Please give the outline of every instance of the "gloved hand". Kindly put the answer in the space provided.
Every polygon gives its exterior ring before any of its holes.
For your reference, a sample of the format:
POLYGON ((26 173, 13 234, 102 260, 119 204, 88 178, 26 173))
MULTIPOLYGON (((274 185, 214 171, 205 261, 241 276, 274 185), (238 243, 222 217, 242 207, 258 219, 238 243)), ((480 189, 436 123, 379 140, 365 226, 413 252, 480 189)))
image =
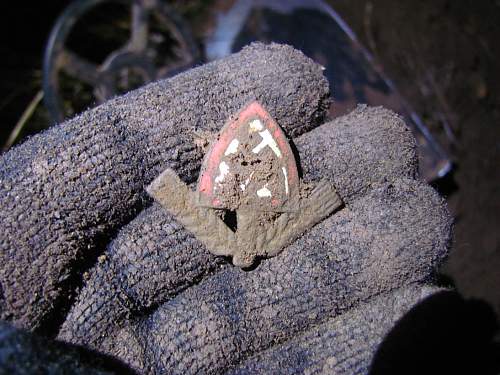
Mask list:
POLYGON ((19 327, 35 331, 112 356, 141 373, 245 373, 282 372, 365 373, 380 342, 397 320, 415 304, 439 289, 424 285, 447 252, 451 222, 444 200, 418 178, 415 140, 400 118, 386 109, 361 107, 343 117, 320 126, 329 105, 328 85, 318 65, 288 46, 254 44, 239 53, 121 96, 32 138, 3 155, 0 163, 1 317, 19 327), (329 179, 344 202, 344 207, 306 233, 276 257, 262 261, 256 268, 245 272, 223 258, 212 255, 166 211, 147 197, 144 188, 167 167, 172 168, 187 184, 195 181, 208 144, 216 135, 228 117, 253 100, 259 100, 293 141, 298 151, 304 182, 329 179))

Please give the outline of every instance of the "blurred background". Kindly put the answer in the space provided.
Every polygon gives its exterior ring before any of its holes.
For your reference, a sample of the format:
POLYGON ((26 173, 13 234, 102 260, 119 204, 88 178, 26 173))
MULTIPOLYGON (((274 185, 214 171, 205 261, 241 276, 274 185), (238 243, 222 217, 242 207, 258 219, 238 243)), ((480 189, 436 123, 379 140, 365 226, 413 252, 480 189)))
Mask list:
POLYGON ((0 29, 0 143, 4 151, 27 137, 108 99, 154 80, 171 76, 191 67, 220 58, 255 40, 285 42, 293 45, 324 66, 335 102, 330 111, 331 118, 352 110, 357 103, 386 106, 403 115, 418 139, 421 175, 446 197, 456 221, 452 252, 440 275, 442 285, 454 285, 464 296, 483 299, 500 315, 500 250, 499 201, 500 175, 500 0, 450 0, 401 1, 378 0, 282 0, 270 1, 248 0, 78 0, 26 1, 2 2, 0 29))

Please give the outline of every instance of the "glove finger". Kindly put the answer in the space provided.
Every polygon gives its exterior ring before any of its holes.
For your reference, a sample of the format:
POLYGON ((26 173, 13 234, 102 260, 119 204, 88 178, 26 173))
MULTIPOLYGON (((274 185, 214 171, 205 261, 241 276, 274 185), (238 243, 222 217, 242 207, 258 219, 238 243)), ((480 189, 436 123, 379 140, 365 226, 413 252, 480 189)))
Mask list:
POLYGON ((389 292, 375 297, 353 309, 337 317, 320 324, 280 345, 276 345, 262 352, 227 373, 229 374, 269 374, 273 373, 288 374, 308 373, 321 374, 367 374, 377 349, 386 335, 396 323, 403 316, 418 303, 430 296, 439 292, 439 288, 425 286, 413 285, 389 292))
MULTIPOLYGON (((437 292, 437 288, 414 285, 375 297, 355 309, 323 323, 281 344, 276 345, 247 360, 239 366, 230 370, 229 374, 286 373, 367 374, 405 374, 442 373, 495 373, 498 368, 498 344, 493 340, 497 325, 495 313, 487 306, 477 301, 465 301, 454 292, 437 292)), ((76 347, 53 342, 13 329, 5 324, 0 324, 0 367, 3 373, 37 373, 108 374, 112 373, 125 374, 131 372, 116 360, 76 347)))
POLYGON ((166 167, 173 168, 186 181, 192 181, 197 175, 203 155, 201 144, 216 133, 228 117, 252 100, 258 99, 290 135, 297 135, 317 125, 328 108, 328 85, 320 66, 289 46, 254 44, 237 54, 179 75, 169 80, 157 82, 106 103, 28 140, 1 157, 0 164, 1 198, 0 223, 2 227, 0 279, 6 306, 0 317, 12 320, 21 326, 35 328, 48 318, 50 312, 60 309, 59 302, 64 301, 62 293, 76 283, 71 268, 86 262, 119 226, 130 220, 143 204, 144 186, 166 167))
POLYGON ((202 279, 227 267, 231 267, 224 258, 215 256, 210 253, 166 211, 159 204, 154 203, 120 231, 117 237, 110 245, 101 260, 91 272, 85 286, 79 295, 76 303, 71 309, 59 332, 58 338, 73 343, 83 344, 99 350, 103 349, 102 339, 115 335, 116 330, 134 315, 146 315, 163 302, 171 299, 184 290, 196 284, 202 279))
POLYGON ((493 339, 498 327, 494 311, 481 301, 464 300, 458 293, 428 286, 412 285, 378 296, 350 311, 326 322, 280 345, 276 345, 252 358, 229 372, 229 374, 313 374, 399 374, 496 374, 499 368, 498 343, 493 339))
POLYGON ((297 143, 297 147, 300 157, 305 181, 317 181, 326 178, 333 183, 338 193, 346 204, 367 192, 373 184, 389 181, 399 178, 415 178, 418 170, 418 164, 415 139, 411 132, 402 119, 391 111, 380 107, 372 108, 361 105, 350 113, 335 120, 332 124, 319 127, 301 136, 297 143))
MULTIPOLYGON (((90 319, 94 337, 98 335, 102 326, 111 325, 115 331, 112 335, 91 345, 128 362, 142 372, 152 367, 154 373, 167 369, 171 372, 188 372, 221 371, 277 342, 281 342, 328 317, 334 317, 376 294, 428 278, 436 265, 445 255, 449 239, 450 221, 444 202, 430 187, 414 180, 400 179, 390 183, 380 184, 342 210, 316 226, 278 256, 264 262, 248 273, 229 266, 190 287, 169 301, 137 315, 128 323, 98 322, 92 321, 92 305, 77 305, 65 325, 72 328, 65 331, 62 338, 71 340, 72 333, 81 329, 85 337, 86 321, 90 319)), ((127 288, 126 277, 122 273, 115 276, 127 288)), ((156 277, 156 268, 152 269, 151 280, 156 277)), ((177 252, 171 248, 164 252, 177 252)), ((142 273, 151 271, 143 268, 142 273)))

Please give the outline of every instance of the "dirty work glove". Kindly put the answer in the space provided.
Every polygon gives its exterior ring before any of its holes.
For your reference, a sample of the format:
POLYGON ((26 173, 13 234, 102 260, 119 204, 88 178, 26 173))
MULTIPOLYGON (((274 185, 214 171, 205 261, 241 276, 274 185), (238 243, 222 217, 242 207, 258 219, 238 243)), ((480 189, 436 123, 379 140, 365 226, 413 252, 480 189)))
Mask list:
POLYGON ((399 117, 385 109, 364 107, 320 126, 329 105, 328 85, 318 65, 288 46, 254 44, 239 53, 119 97, 32 138, 1 157, 1 257, 0 270, 2 318, 20 327, 104 353, 140 373, 223 373, 308 372, 341 373, 366 372, 380 342, 399 317, 437 289, 424 285, 445 255, 450 237, 450 219, 444 201, 428 186, 416 179, 417 162, 414 138, 399 117), (230 116, 255 99, 260 102, 293 141, 298 151, 304 182, 331 181, 343 201, 343 207, 303 235, 274 258, 262 261, 257 267, 247 272, 212 254, 166 211, 147 197, 144 188, 166 168, 172 168, 185 183, 195 183, 206 148, 230 116))

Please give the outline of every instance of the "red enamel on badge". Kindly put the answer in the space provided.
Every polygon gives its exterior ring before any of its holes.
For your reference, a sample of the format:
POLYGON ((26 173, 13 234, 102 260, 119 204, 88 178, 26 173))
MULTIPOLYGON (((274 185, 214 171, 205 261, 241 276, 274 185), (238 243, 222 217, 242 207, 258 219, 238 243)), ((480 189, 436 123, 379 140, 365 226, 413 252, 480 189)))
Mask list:
POLYGON ((296 161, 287 139, 283 131, 270 115, 257 101, 251 103, 242 110, 223 127, 218 140, 211 148, 204 160, 198 184, 198 190, 201 204, 208 207, 226 209, 235 209, 247 206, 257 210, 277 212, 290 209, 290 205, 298 198, 299 182, 296 161))

